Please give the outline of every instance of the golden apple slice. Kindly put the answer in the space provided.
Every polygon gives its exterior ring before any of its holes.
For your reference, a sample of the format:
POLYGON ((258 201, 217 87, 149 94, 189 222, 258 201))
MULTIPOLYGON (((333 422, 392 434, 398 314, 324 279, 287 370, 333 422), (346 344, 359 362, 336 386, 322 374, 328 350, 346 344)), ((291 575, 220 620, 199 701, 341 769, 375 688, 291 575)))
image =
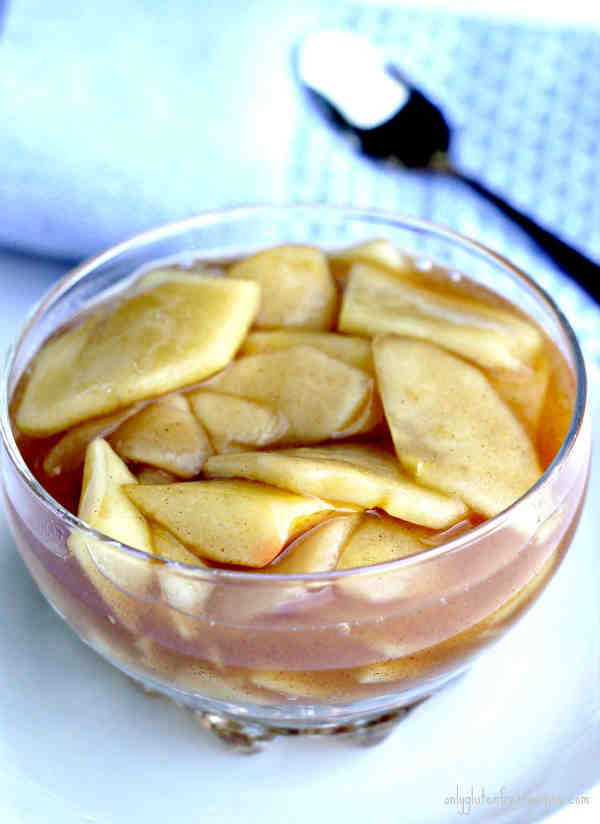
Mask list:
POLYGON ((134 485, 138 483, 135 478, 105 440, 98 438, 90 443, 86 452, 78 517, 95 529, 122 543, 149 553, 153 553, 152 541, 148 525, 145 519, 121 488, 123 484, 134 485))
MULTIPOLYGON (((136 484, 136 480, 119 457, 103 439, 96 439, 87 447, 78 516, 93 528, 126 545, 153 555, 154 547, 147 521, 123 491, 122 484, 136 484)), ((143 558, 128 554, 105 542, 88 537, 74 529, 69 539, 69 547, 98 593, 123 625, 130 629, 136 629, 143 606, 137 599, 147 598, 150 592, 153 576, 153 564, 143 558)))
POLYGON ((329 254, 329 260, 334 271, 342 265, 348 266, 357 262, 385 267, 389 269, 409 271, 413 269, 410 259, 387 239, 372 239, 329 254))
MULTIPOLYGON (((480 621, 476 627, 487 640, 499 636, 506 627, 506 625, 511 619, 515 619, 530 606, 552 577, 561 561, 561 556, 553 552, 535 572, 529 580, 503 604, 499 606, 491 613, 480 621)), ((469 627, 469 631, 473 632, 473 627, 469 627)))
MULTIPOLYGON (((387 517, 366 516, 351 535, 340 557, 336 568, 341 570, 372 566, 385 563, 421 553, 429 548, 421 541, 424 531, 387 517)), ((384 569, 380 573, 376 569, 367 574, 341 578, 336 583, 336 588, 348 595, 372 602, 385 602, 401 596, 411 594, 415 589, 415 576, 413 571, 384 569)), ((423 589, 423 581, 419 581, 419 589, 423 589)))
POLYGON ((169 472, 151 467, 143 467, 136 476, 139 483, 144 484, 164 484, 176 482, 177 478, 169 472))
POLYGON ((125 296, 107 309, 100 309, 79 323, 46 342, 36 356, 16 414, 17 425, 25 433, 35 435, 52 434, 89 418, 105 415, 140 400, 160 395, 205 378, 221 369, 231 360, 259 309, 260 287, 250 281, 205 276, 165 281, 143 292, 125 296))
POLYGON ((353 531, 358 525, 361 519, 360 513, 335 517, 316 527, 300 538, 289 548, 284 557, 266 570, 265 572, 294 575, 330 571, 336 568, 340 554, 353 531))
POLYGON ((287 608, 310 597, 313 592, 317 592, 330 585, 326 582, 312 581, 297 581, 287 584, 268 580, 267 574, 281 574, 298 575, 333 570, 347 539, 360 519, 360 515, 343 515, 331 519, 310 530, 290 546, 281 561, 263 569, 263 573, 254 585, 249 582, 242 588, 223 588, 217 605, 211 607, 227 620, 237 624, 268 616, 282 608, 287 608))
POLYGON ((523 426, 501 399, 480 370, 433 344, 389 336, 385 336, 374 341, 375 364, 385 412, 400 462, 418 481, 447 494, 459 497, 477 512, 488 517, 498 514, 525 493, 540 477, 541 471, 535 450, 523 426))
POLYGON ((49 338, 42 346, 33 360, 30 374, 27 379, 23 393, 17 404, 15 419, 19 429, 27 434, 36 435, 54 434, 86 418, 98 417, 106 411, 101 404, 100 412, 93 411, 83 416, 63 414, 56 410, 56 398, 61 399, 64 406, 68 401, 65 390, 68 385, 72 394, 71 376, 78 368, 78 358, 93 331, 99 323, 99 314, 85 317, 78 323, 49 338), (51 426, 58 414, 58 425, 51 426))
POLYGON ((251 703, 266 703, 266 698, 257 688, 247 684, 243 675, 238 670, 231 670, 223 673, 217 672, 210 662, 190 658, 184 659, 183 663, 176 671, 173 678, 174 686, 187 692, 194 692, 203 697, 210 697, 222 701, 246 704, 251 703))
MULTIPOLYGON (((188 640, 199 635, 204 626, 193 617, 202 614, 204 607, 213 590, 214 586, 211 582, 202 580, 185 570, 178 570, 167 564, 157 564, 156 573, 162 593, 167 604, 172 608, 168 613, 168 617, 181 637, 188 640)), ((188 550, 167 530, 156 524, 152 524, 151 529, 155 553, 159 558, 199 568, 208 568, 196 555, 188 550)))
POLYGON ((369 515, 362 518, 361 522, 352 534, 337 564, 337 569, 347 569, 370 566, 396 560, 411 555, 415 555, 429 548, 420 540, 424 532, 413 527, 388 517, 369 515))
POLYGON ((171 473, 177 477, 190 478, 198 475, 207 456, 213 453, 204 430, 193 414, 185 397, 179 394, 173 394, 165 397, 145 407, 137 414, 124 422, 110 437, 110 442, 113 448, 121 457, 137 462, 147 464, 171 473))
POLYGON ((552 368, 536 435, 536 444, 543 468, 547 468, 555 457, 565 439, 571 423, 575 404, 575 381, 574 376, 567 364, 558 351, 549 350, 547 354, 552 368))
POLYGON ((76 469, 84 460, 86 450, 90 442, 98 437, 106 438, 122 423, 137 412, 138 406, 133 406, 128 409, 120 411, 111 415, 85 422, 68 431, 49 451, 44 459, 43 468, 47 475, 53 476, 76 469))
POLYGON ((453 296, 428 288, 416 277, 401 277, 370 266, 355 264, 351 269, 340 312, 339 329, 344 332, 366 335, 390 333, 431 341, 484 367, 510 369, 517 369, 536 358, 542 346, 542 337, 537 329, 506 310, 464 297, 453 296))
POLYGON ((173 671, 177 668, 178 662, 176 657, 172 651, 147 635, 140 635, 133 643, 132 646, 135 653, 136 665, 151 671, 152 675, 158 675, 163 678, 172 676, 173 671))
POLYGON ((410 657, 398 658, 384 661, 359 667, 355 671, 355 676, 358 682, 362 684, 371 684, 384 683, 417 678, 421 676, 427 664, 420 657, 410 657))
POLYGON ((209 265, 202 261, 198 261, 191 266, 175 265, 167 265, 148 270, 137 278, 134 285, 137 292, 145 291, 167 281, 173 282, 179 280, 185 283, 190 278, 200 278, 205 276, 220 277, 224 275, 223 269, 217 265, 209 265))
POLYGON ((191 552, 166 529, 155 523, 150 525, 151 534, 154 546, 154 553, 158 558, 199 567, 208 568, 198 556, 191 552))
POLYGON ((298 330, 284 329, 278 330, 253 332, 248 335, 241 349, 241 354, 247 355, 284 350, 295 346, 302 345, 314 347, 322 352, 347 364, 362 370, 371 375, 374 370, 370 341, 364 338, 330 332, 316 332, 308 330, 298 330))
POLYGON ((146 635, 140 635, 133 644, 136 654, 135 667, 141 667, 160 682, 184 691, 197 693, 203 697, 208 696, 224 701, 245 703, 259 700, 258 691, 246 685, 243 677, 237 670, 231 670, 226 673, 217 672, 212 661, 182 655, 146 635))
POLYGON ((163 485, 126 485, 124 490, 134 504, 149 517, 165 527, 199 556, 228 564, 240 564, 252 567, 263 567, 274 559, 288 542, 300 533, 329 515, 334 508, 331 504, 312 498, 301 497, 275 488, 247 481, 215 480, 163 485))
POLYGON ((446 527, 462 518, 468 510, 462 501, 417 484, 401 470, 395 457, 384 450, 372 446, 355 444, 336 444, 317 447, 213 456, 206 461, 204 472, 208 477, 236 477, 260 481, 304 495, 313 495, 351 504, 367 509, 378 507, 398 518, 438 529, 446 527))
POLYGON ((316 329, 329 329, 333 325, 337 304, 337 293, 324 253, 314 247, 298 245, 284 245, 261 251, 234 264, 229 271, 230 277, 255 281, 260 285, 262 296, 261 309, 256 322, 259 327, 277 327, 286 326, 316 329))
POLYGON ((267 406, 283 414, 289 426, 285 440, 306 443, 317 442, 328 438, 368 431, 379 421, 379 407, 376 402, 373 379, 363 372, 308 346, 294 346, 287 350, 247 356, 233 362, 230 367, 210 381, 207 386, 210 390, 238 396, 267 406))
POLYGON ((194 414, 208 432, 215 451, 219 453, 235 450, 235 448, 262 447, 277 441, 285 435, 288 429, 287 422, 282 414, 265 406, 242 398, 201 389, 192 392, 187 395, 194 414))
POLYGON ((487 374, 491 384, 501 397, 511 408, 526 428, 531 438, 537 431, 545 399, 550 376, 550 368, 547 360, 542 354, 533 368, 513 371, 503 370, 492 370, 487 374))
POLYGON ((256 686, 292 699, 317 700, 333 701, 338 700, 349 700, 356 697, 356 683, 351 675, 344 677, 343 673, 339 670, 333 672, 329 671, 256 670, 250 674, 250 682, 256 686))

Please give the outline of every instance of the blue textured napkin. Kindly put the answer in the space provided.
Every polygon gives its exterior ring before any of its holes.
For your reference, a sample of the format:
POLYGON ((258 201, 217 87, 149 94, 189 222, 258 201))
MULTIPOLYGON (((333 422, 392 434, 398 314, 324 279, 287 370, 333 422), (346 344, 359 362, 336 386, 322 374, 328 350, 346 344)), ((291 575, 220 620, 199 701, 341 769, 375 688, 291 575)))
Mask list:
POLYGON ((343 27, 368 36, 435 98, 442 101, 456 130, 455 159, 589 255, 600 258, 600 34, 582 30, 527 26, 415 10, 363 7, 333 0, 323 7, 316 0, 291 7, 274 0, 223 0, 213 9, 195 0, 175 0, 170 4, 140 0, 103 0, 103 4, 76 4, 69 0, 11 0, 0 40, 0 244, 75 259, 148 227, 206 209, 233 203, 278 200, 319 200, 370 205, 429 218, 481 239, 530 271, 560 301, 569 317, 578 319, 579 331, 592 341, 592 355, 600 359, 597 317, 585 311, 586 303, 517 227, 460 184, 424 173, 389 169, 361 157, 309 108, 293 77, 291 52, 298 39, 317 28, 343 27))

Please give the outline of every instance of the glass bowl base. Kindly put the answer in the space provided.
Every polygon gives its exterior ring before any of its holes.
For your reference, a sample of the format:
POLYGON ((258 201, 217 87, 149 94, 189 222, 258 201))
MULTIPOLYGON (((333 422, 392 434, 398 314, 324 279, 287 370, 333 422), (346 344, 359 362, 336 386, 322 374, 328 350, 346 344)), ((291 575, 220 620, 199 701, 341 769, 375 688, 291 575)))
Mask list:
POLYGON ((326 724, 308 727, 268 726, 261 722, 249 721, 241 721, 224 715, 198 710, 194 711, 195 718, 201 725, 212 732, 229 748, 238 752, 250 754, 262 751, 266 743, 273 740, 276 736, 333 736, 347 744, 363 747, 370 747, 381 743, 412 710, 427 698, 421 698, 413 703, 382 714, 341 724, 326 724))
POLYGON ((119 667, 126 674, 147 694, 169 698, 179 706, 191 712, 200 725, 214 734, 230 750, 245 754, 261 752, 269 742, 279 737, 301 737, 333 736, 342 743, 352 746, 371 747, 383 742, 414 709, 441 690, 454 684, 466 674, 464 670, 440 682, 428 684, 428 689, 410 700, 397 698, 397 705, 369 712, 365 711, 350 713, 345 718, 342 713, 338 719, 333 715, 327 720, 317 720, 306 717, 289 718, 257 717, 249 711, 214 699, 184 695, 149 679, 141 678, 119 667))

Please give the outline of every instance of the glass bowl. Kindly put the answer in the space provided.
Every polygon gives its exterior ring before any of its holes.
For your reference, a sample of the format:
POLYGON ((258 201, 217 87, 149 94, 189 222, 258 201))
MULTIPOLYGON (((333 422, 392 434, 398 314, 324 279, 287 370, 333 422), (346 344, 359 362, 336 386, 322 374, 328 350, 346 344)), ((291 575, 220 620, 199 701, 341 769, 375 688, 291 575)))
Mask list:
POLYGON ((1 396, 2 470, 7 514, 19 551, 44 596, 80 638, 126 674, 194 710, 199 720, 237 748, 251 751, 276 734, 346 733, 361 744, 379 742, 410 708, 464 672, 474 658, 504 634, 544 590, 569 547, 581 510, 589 469, 591 439, 583 357, 572 329, 556 305, 532 280, 500 256, 448 230, 415 219, 355 208, 316 205, 247 207, 208 213, 143 234, 112 248, 69 272, 34 308, 6 359, 1 396), (570 431, 555 459, 536 485, 505 511, 471 531, 412 557, 368 568, 291 576, 196 568, 155 558, 96 532, 58 504, 33 477, 16 446, 9 418, 9 400, 26 366, 45 339, 74 314, 122 286, 136 270, 158 260, 176 259, 185 264, 201 258, 228 258, 282 242, 312 243, 333 249, 376 237, 385 237, 414 256, 425 269, 434 261, 502 294, 538 321, 565 357, 577 388, 570 431), (87 576, 70 550, 74 536, 88 552, 87 576))

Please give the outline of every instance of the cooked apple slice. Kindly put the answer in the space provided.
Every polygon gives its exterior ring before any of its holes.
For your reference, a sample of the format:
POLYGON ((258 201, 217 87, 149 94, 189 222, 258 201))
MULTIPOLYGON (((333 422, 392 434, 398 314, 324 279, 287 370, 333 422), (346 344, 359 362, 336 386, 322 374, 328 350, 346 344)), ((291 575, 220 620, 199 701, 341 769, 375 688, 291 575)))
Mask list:
POLYGON ((330 585, 326 582, 312 581, 293 581, 288 584, 268 581, 267 574, 280 574, 299 575, 333 570, 347 539, 362 516, 357 514, 335 517, 310 530, 291 545, 282 560, 261 570, 265 574, 260 576, 254 585, 249 582, 242 588, 223 588, 217 603, 211 607, 229 621, 237 624, 270 615, 282 608, 288 608, 330 585))
POLYGON ((230 277, 255 281, 260 285, 262 296, 261 309, 256 322, 259 327, 303 327, 313 329, 329 329, 333 326, 337 302, 337 293, 324 253, 314 247, 298 245, 284 245, 261 251, 234 264, 229 271, 230 277))
POLYGON ((355 670, 355 676, 358 682, 362 684, 371 684, 384 683, 417 678, 422 675, 428 664, 416 656, 403 657, 367 665, 360 667, 355 670))
POLYGON ((574 376, 567 364, 558 351, 554 351, 550 349, 547 354, 551 367, 551 372, 548 384, 546 397, 541 411, 536 440, 536 444, 542 467, 547 468, 555 457, 564 441, 572 421, 575 399, 575 381, 574 376))
POLYGON ((260 481, 304 495, 312 495, 355 505, 365 509, 378 507, 398 518, 438 529, 446 527, 462 518, 467 510, 462 501, 417 484, 401 470, 395 457, 384 450, 369 445, 349 444, 336 444, 317 447, 213 456, 206 461, 204 472, 209 477, 236 477, 260 481))
MULTIPOLYGON (((178 570, 166 564, 157 564, 157 577, 165 600, 172 609, 169 613, 169 617, 179 634, 185 639, 196 637, 203 628, 193 616, 202 614, 204 606, 215 586, 210 582, 201 580, 196 575, 191 575, 184 570, 178 570)), ((154 523, 151 530, 155 553, 159 558, 199 568, 207 568, 205 564, 193 553, 188 550, 167 530, 154 523)))
POLYGON ((190 278, 207 276, 219 277, 224 275, 222 268, 217 265, 208 265, 202 261, 198 261, 191 266, 173 265, 167 265, 148 270, 136 279, 135 284, 136 293, 152 288, 157 285, 166 281, 173 281, 180 280, 184 282, 190 278))
POLYGON ((537 329, 506 310, 464 297, 456 297, 438 292, 423 285, 418 277, 402 277, 362 264, 355 264, 351 269, 340 312, 339 329, 344 332, 366 335, 390 333, 431 341, 484 367, 516 370, 536 358, 542 346, 542 337, 537 329))
POLYGON ((230 670, 225 674, 215 671, 215 664, 207 659, 200 660, 194 656, 184 656, 178 651, 173 650, 147 635, 140 634, 132 645, 136 653, 135 669, 141 667, 148 671, 151 677, 156 677, 158 681, 188 692, 195 692, 204 697, 209 696, 223 701, 238 702, 257 701, 257 690, 246 686, 243 677, 238 671, 230 670))
POLYGON ((274 559, 287 543, 303 531, 327 517, 334 508, 331 504, 312 498, 301 497, 276 488, 247 481, 216 480, 164 485, 126 485, 124 490, 134 504, 149 517, 165 527, 199 556, 225 563, 257 567, 263 567, 274 559))
MULTIPOLYGON (((418 554, 429 548, 421 540, 424 531, 387 517, 365 516, 350 537, 340 557, 336 568, 341 570, 374 566, 418 554)), ((380 572, 374 570, 368 573, 339 579, 336 583, 336 588, 348 595, 375 602, 383 602, 414 592, 415 576, 414 571, 384 569, 380 572)), ((421 581, 418 589, 423 589, 421 581)))
POLYGON ((213 453, 204 430, 193 414, 185 397, 179 394, 172 394, 160 399, 144 408, 134 416, 125 421, 110 437, 110 442, 113 448, 121 457, 137 462, 147 464, 166 471, 183 478, 190 478, 198 475, 207 456, 213 453))
POLYGON ((477 512, 488 517, 498 514, 525 493, 540 477, 541 469, 533 446, 523 426, 501 399, 480 370, 433 344, 389 336, 385 336, 374 341, 374 358, 385 412, 400 462, 418 481, 445 493, 459 497, 477 512))
POLYGON ((154 552, 159 558, 180 563, 206 568, 206 566, 198 556, 191 552, 166 529, 155 523, 150 525, 151 534, 154 546, 154 552))
POLYGON ((175 687, 188 692, 194 692, 203 697, 211 697, 221 701, 240 703, 244 705, 251 703, 266 703, 267 699, 261 691, 247 683, 242 674, 235 670, 230 670, 225 673, 217 672, 211 663, 190 657, 183 660, 182 665, 174 672, 173 681, 175 687))
POLYGON ((171 676, 174 669, 177 669, 177 658, 170 649, 148 636, 140 634, 135 640, 132 645, 136 660, 136 665, 151 671, 153 675, 158 675, 162 678, 171 676))
POLYGON ((533 576, 515 593, 506 601, 485 617, 478 623, 477 627, 486 639, 497 637, 506 627, 507 622, 518 617, 527 607, 531 605, 555 573, 557 567, 560 563, 561 556, 553 552, 537 570, 533 576))
POLYGON ((337 565, 336 569, 348 569, 376 565, 423 552, 428 548, 420 539, 425 532, 391 518, 383 516, 367 515, 362 518, 361 522, 352 534, 343 551, 337 565))
POLYGON ((335 517, 316 527, 300 538, 291 546, 283 558, 267 569, 265 572, 294 575, 330 571, 336 568, 340 554, 353 531, 358 525, 361 519, 360 513, 335 517))
POLYGON ((373 362, 370 341, 364 338, 330 332, 316 332, 308 330, 298 330, 285 329, 279 330, 253 332, 248 335, 241 349, 241 353, 246 355, 283 350, 300 345, 311 346, 338 360, 364 371, 369 374, 373 374, 373 362))
MULTIPOLYGON (((140 634, 132 644, 135 654, 134 669, 141 668, 160 683, 183 691, 195 693, 204 698, 208 696, 223 701, 242 703, 254 702, 259 703, 265 701, 264 693, 246 683, 244 676, 239 670, 229 668, 225 672, 211 660, 200 659, 196 656, 183 656, 180 651, 173 650, 147 635, 140 634)), ((160 686, 155 690, 150 689, 160 695, 160 686)))
POLYGON ((100 412, 93 411, 81 416, 62 414, 55 409, 57 397, 61 399, 63 405, 69 401, 63 388, 68 385, 71 393, 70 375, 78 368, 77 363, 79 355, 86 345, 87 341, 99 322, 99 315, 93 315, 51 337, 44 343, 33 360, 31 372, 27 379, 23 394, 18 402, 16 412, 16 422, 19 429, 28 434, 41 436, 58 432, 86 418, 93 418, 102 415, 105 410, 104 405, 100 405, 100 412), (57 416, 59 425, 51 426, 57 416))
POLYGON ((207 389, 242 397, 265 405, 283 414, 290 426, 284 440, 307 443, 318 442, 327 438, 367 431, 379 422, 379 410, 375 396, 373 379, 363 372, 308 346, 294 346, 287 350, 247 356, 233 362, 230 367, 210 381, 207 389))
POLYGON ((27 434, 42 435, 55 433, 89 418, 102 416, 140 400, 160 395, 205 378, 223 368, 232 358, 257 313, 260 300, 260 289, 256 283, 230 278, 199 276, 162 282, 147 290, 124 297, 107 309, 99 309, 92 315, 46 342, 37 355, 16 413, 17 426, 27 434))
POLYGON ((138 407, 134 406, 113 414, 82 423, 67 432, 49 451, 44 459, 43 468, 47 475, 53 476, 76 469, 83 462, 87 447, 91 441, 98 437, 106 438, 122 423, 137 412, 138 407))
POLYGON ((286 433, 289 427, 285 418, 279 411, 274 411, 268 407, 242 398, 201 389, 192 392, 187 395, 194 414, 208 432, 214 449, 218 453, 233 451, 237 448, 262 447, 280 440, 286 433))
POLYGON ((545 398, 550 376, 550 369, 547 359, 542 355, 532 369, 509 370, 492 370, 488 375, 491 384, 505 402, 509 405, 526 428, 531 438, 537 431, 545 398))
POLYGON ((137 481, 120 458, 104 439, 98 438, 90 443, 86 452, 78 517, 93 528, 122 543, 148 553, 153 553, 152 541, 148 525, 145 519, 121 488, 123 484, 136 485, 137 481))
POLYGON ((152 467, 143 467, 136 476, 139 483, 144 484, 162 484, 177 482, 177 477, 168 472, 152 467))
POLYGON ((341 265, 347 266, 358 262, 378 266, 383 266, 389 269, 409 271, 412 269, 410 259, 387 239, 374 239, 331 253, 329 257, 330 264, 334 270, 341 265))
POLYGON ((349 700, 356 697, 356 682, 351 677, 344 679, 340 671, 331 672, 326 670, 321 671, 258 670, 251 673, 249 680, 252 684, 263 689, 283 695, 296 701, 297 699, 330 701, 335 700, 349 700))
MULTIPOLYGON (((147 521, 123 491, 122 484, 136 484, 136 479, 104 439, 96 439, 87 447, 78 516, 90 526, 117 541, 150 554, 155 550, 147 521)), ((150 592, 153 576, 153 565, 142 557, 130 555, 105 542, 87 537, 74 529, 69 539, 69 547, 92 584, 117 618, 130 630, 137 627, 141 605, 137 599, 145 599, 150 592)))

